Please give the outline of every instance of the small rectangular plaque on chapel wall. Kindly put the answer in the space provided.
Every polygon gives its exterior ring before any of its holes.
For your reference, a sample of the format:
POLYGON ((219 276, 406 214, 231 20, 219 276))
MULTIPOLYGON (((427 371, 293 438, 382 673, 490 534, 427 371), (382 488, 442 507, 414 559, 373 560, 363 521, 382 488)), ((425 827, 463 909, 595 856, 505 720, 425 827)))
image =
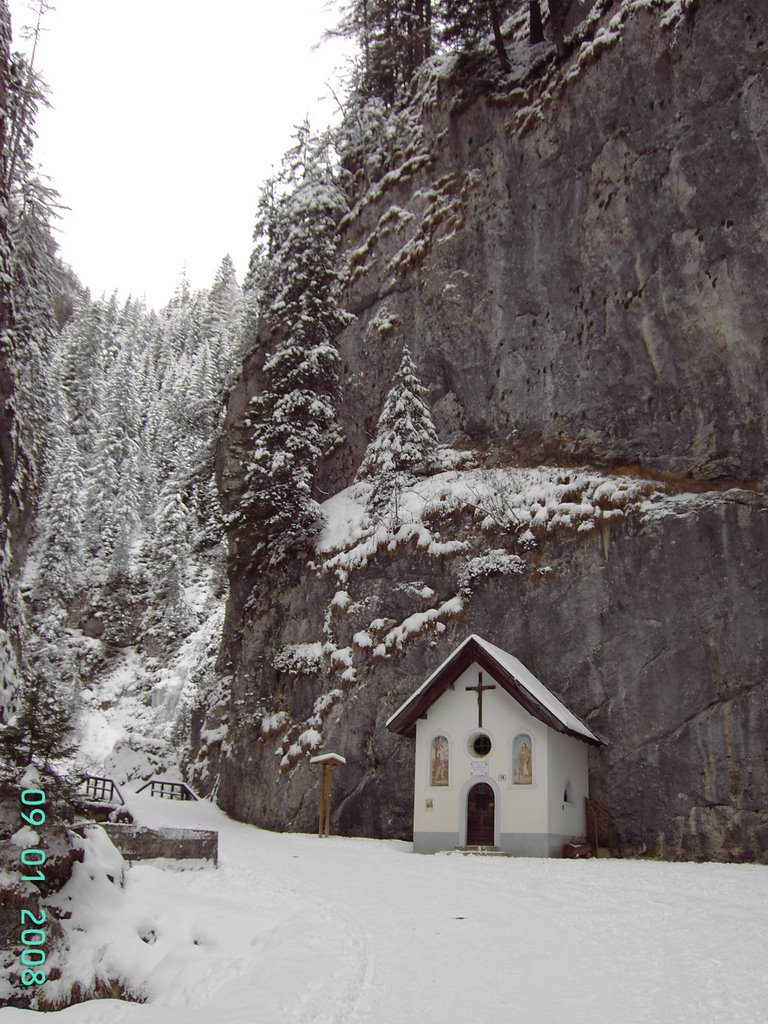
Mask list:
POLYGON ((489 766, 487 761, 472 761, 470 765, 470 775, 489 775, 489 766))

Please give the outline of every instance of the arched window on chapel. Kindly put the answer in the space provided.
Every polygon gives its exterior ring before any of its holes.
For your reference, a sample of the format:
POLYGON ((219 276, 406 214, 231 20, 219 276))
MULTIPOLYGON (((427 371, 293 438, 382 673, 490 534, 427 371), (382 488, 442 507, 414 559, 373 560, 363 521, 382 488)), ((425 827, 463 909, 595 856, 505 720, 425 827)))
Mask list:
POLYGON ((532 774, 532 741, 529 734, 519 734, 515 739, 513 745, 513 784, 518 785, 531 785, 533 781, 532 774))
POLYGON ((430 773, 431 786, 436 787, 445 786, 449 786, 449 748, 448 739, 444 736, 437 736, 432 740, 431 750, 430 773))

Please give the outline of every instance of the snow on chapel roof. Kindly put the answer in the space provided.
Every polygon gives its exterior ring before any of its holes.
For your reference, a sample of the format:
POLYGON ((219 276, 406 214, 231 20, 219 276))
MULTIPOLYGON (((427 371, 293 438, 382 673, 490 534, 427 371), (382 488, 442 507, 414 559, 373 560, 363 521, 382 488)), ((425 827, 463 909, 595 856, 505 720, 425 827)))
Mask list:
POLYGON ((388 729, 401 735, 414 736, 416 722, 460 674, 475 661, 501 686, 532 715, 555 730, 596 745, 602 742, 539 680, 516 657, 474 634, 467 637, 389 719, 386 724, 388 729))

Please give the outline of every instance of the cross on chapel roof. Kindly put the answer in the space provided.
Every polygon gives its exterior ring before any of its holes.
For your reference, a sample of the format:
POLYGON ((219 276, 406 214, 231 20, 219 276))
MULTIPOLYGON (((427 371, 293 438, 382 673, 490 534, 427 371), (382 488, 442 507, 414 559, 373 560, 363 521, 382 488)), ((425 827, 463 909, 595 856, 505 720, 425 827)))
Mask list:
POLYGON ((478 664, 529 713, 555 730, 594 745, 602 745, 602 741, 514 656, 474 634, 465 639, 389 719, 386 724, 389 730, 404 736, 415 736, 416 721, 474 661, 478 664))

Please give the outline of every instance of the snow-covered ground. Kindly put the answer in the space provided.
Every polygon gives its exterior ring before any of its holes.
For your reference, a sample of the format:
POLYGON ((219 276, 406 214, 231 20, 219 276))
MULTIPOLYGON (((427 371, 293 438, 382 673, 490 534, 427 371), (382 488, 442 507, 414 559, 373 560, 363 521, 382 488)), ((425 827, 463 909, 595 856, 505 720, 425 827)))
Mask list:
MULTIPOLYGON (((531 1024, 625 1024, 671 1022, 765 1024, 768 1004, 768 868, 751 865, 683 864, 612 860, 572 861, 412 854, 408 843, 269 833, 231 820, 210 803, 179 804, 140 796, 130 802, 142 823, 217 828, 220 841, 220 867, 184 871, 137 865, 127 871, 123 890, 106 880, 98 865, 116 873, 107 847, 94 840, 86 864, 70 884, 72 947, 65 972, 85 979, 95 966, 146 994, 146 1004, 101 1000, 78 1005, 45 1018, 70 1024, 343 1024, 395 1024, 428 1019, 450 1024, 479 1019, 496 1024, 515 1019, 531 1024)), ((0 1009, 1 1024, 28 1024, 33 1011, 0 1009)))

